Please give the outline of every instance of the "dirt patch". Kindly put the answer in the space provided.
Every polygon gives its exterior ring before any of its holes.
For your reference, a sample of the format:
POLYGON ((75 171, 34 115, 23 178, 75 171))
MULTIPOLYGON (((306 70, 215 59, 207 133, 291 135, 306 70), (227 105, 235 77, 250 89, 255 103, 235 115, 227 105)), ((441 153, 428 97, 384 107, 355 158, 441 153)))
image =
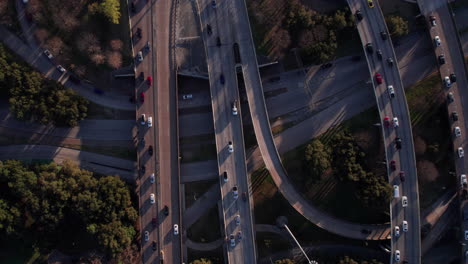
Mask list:
POLYGON ((439 176, 439 173, 434 163, 431 162, 427 160, 421 160, 417 162, 417 168, 419 176, 419 177, 422 181, 431 182, 435 181, 439 176))

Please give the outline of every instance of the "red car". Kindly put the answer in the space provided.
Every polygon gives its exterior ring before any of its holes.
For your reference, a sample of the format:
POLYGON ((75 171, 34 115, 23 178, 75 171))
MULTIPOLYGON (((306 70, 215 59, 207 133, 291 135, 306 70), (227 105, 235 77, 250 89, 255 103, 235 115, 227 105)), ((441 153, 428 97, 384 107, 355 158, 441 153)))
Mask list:
POLYGON ((405 172, 404 171, 400 171, 399 175, 401 182, 404 182, 405 180, 405 172))
POLYGON ((145 95, 144 92, 141 92, 140 95, 140 99, 142 103, 143 103, 145 99, 145 95))
POLYGON ((385 127, 389 127, 390 126, 390 122, 389 117, 386 116, 384 119, 384 123, 385 127))
POLYGON ((396 161, 392 160, 390 163, 390 166, 392 171, 396 170, 396 161))
POLYGON ((148 85, 152 85, 152 78, 153 77, 149 76, 148 75, 147 80, 148 85))
POLYGON ((378 84, 382 84, 383 80, 381 75, 378 73, 377 72, 375 76, 377 83, 378 84))

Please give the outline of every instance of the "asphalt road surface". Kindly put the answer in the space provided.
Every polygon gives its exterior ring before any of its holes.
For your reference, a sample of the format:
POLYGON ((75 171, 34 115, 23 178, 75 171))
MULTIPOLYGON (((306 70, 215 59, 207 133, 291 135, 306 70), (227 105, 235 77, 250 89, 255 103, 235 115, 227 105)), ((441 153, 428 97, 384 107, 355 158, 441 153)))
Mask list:
POLYGON ((239 102, 238 84, 234 64, 232 29, 228 18, 236 16, 232 8, 233 2, 225 1, 218 2, 216 6, 212 6, 212 2, 208 0, 198 0, 198 6, 207 56, 215 135, 219 175, 223 214, 222 224, 225 228, 226 242, 225 246, 228 263, 256 263, 255 236, 253 229, 252 209, 250 204, 243 135, 242 124, 239 102), (238 114, 234 116, 232 106, 237 99, 238 114), (231 141, 233 146, 233 152, 229 152, 228 145, 231 141), (228 179, 226 183, 222 176, 226 172, 228 179), (211 31, 208 35, 207 24, 210 24, 211 31), (238 188, 237 195, 234 194, 234 188, 238 188), (220 43, 216 42, 219 36, 220 43), (232 242, 230 237, 233 236, 232 242))

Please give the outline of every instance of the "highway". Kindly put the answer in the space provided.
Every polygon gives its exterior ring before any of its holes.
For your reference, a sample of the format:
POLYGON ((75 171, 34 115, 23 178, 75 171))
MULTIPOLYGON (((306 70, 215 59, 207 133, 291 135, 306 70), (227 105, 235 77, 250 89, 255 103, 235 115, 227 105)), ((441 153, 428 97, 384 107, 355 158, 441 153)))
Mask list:
POLYGON ((241 113, 239 103, 237 103, 237 115, 233 115, 233 105, 235 101, 239 102, 239 96, 237 78, 234 63, 232 32, 231 24, 228 19, 235 16, 231 6, 233 2, 225 1, 219 1, 216 6, 212 6, 211 0, 197 0, 208 66, 216 145, 223 214, 222 224, 224 227, 226 239, 225 248, 228 263, 256 263, 256 252, 255 235, 253 231, 253 210, 249 192, 249 185, 247 176, 241 113), (232 141, 233 151, 229 151, 228 143, 232 141), (222 178, 225 172, 227 176, 227 182, 222 178), (234 187, 238 188, 238 193, 234 194, 234 187), (212 29, 208 32, 208 23, 212 29), (238 224, 236 219, 241 220, 238 224))
MULTIPOLYGON (((457 37, 457 30, 454 25, 451 14, 446 2, 442 1, 418 1, 422 14, 426 17, 431 39, 433 40, 435 36, 439 36, 442 45, 434 48, 435 60, 439 55, 444 54, 446 63, 440 66, 439 71, 440 71, 441 81, 446 77, 453 73, 456 75, 456 82, 452 84, 450 88, 446 88, 446 93, 451 92, 454 96, 453 102, 447 104, 450 123, 450 130, 453 131, 457 125, 461 130, 461 137, 456 137, 452 131, 453 147, 453 154, 455 163, 457 187, 461 193, 463 189, 461 185, 461 174, 466 174, 468 166, 468 159, 464 158, 459 158, 456 150, 461 146, 466 152, 468 149, 467 139, 468 123, 464 116, 468 116, 468 93, 466 88, 468 87, 467 73, 464 63, 464 57, 460 48, 459 40, 457 37), (436 20, 436 26, 432 26, 429 20, 430 16, 434 16, 436 20), (455 111, 458 115, 458 120, 454 121, 451 115, 455 111)), ((462 246, 460 247, 461 263, 466 263, 465 252, 468 248, 464 233, 468 228, 468 221, 463 221, 463 207, 466 203, 462 195, 460 195, 460 203, 459 214, 461 226, 459 235, 462 246)))
POLYGON ((366 1, 348 0, 349 5, 353 13, 360 9, 364 18, 360 21, 356 20, 358 30, 368 62, 371 78, 375 88, 375 94, 381 119, 388 170, 389 182, 391 186, 398 185, 400 197, 393 198, 390 206, 392 229, 392 262, 396 261, 394 254, 398 249, 401 255, 401 260, 405 260, 411 263, 420 263, 421 257, 420 224, 418 190, 418 184, 411 123, 403 85, 397 65, 397 61, 390 38, 383 40, 380 32, 385 31, 388 35, 383 15, 377 1, 374 1, 375 7, 369 8, 366 1), (388 86, 392 85, 395 91, 395 98, 390 98, 388 86), (402 149, 398 150, 395 143, 398 136, 402 141, 402 149), (407 196, 408 204, 406 208, 402 205, 402 196, 407 196), (381 74, 383 81, 380 85, 375 77, 377 73, 381 74), (400 171, 404 171, 406 179, 403 183, 399 176, 400 171), (408 224, 408 231, 404 233, 402 224, 406 220, 408 224), (400 237, 395 236, 394 229, 398 225, 400 230, 400 237), (366 47, 367 43, 371 43, 374 51, 370 53, 366 47), (399 127, 395 127, 392 121, 394 117, 398 118, 399 127), (387 58, 393 58, 394 66, 389 65, 387 58), (379 49, 383 53, 380 60, 376 54, 379 49), (396 169, 391 169, 390 162, 396 162, 396 169), (387 116, 391 123, 387 126, 384 121, 387 116))

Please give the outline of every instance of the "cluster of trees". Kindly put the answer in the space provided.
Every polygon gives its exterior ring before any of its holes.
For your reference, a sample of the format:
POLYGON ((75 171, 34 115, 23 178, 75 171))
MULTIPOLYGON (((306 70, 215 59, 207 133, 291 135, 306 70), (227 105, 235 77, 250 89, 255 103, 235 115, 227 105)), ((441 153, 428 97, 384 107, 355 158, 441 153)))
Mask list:
POLYGON ((388 204, 391 198, 391 188, 384 178, 368 171, 365 158, 366 154, 360 148, 351 134, 345 130, 333 134, 328 144, 324 144, 318 139, 313 140, 306 148, 304 158, 304 166, 310 175, 310 179, 306 184, 310 184, 319 179, 326 170, 333 168, 333 172, 342 180, 354 184, 358 190, 356 194, 366 207, 378 207, 388 204))
POLYGON ((401 37, 408 34, 409 32, 408 26, 408 22, 401 17, 399 16, 386 16, 385 19, 388 29, 392 37, 396 38, 401 37))
POLYGON ((6 51, 5 47, 0 44, 0 91, 4 94, 9 96, 10 110, 14 113, 15 117, 21 120, 34 120, 46 124, 51 123, 61 125, 76 126, 78 122, 86 117, 88 101, 71 90, 52 80, 45 78, 40 74, 23 65, 17 64, 6 51))
POLYGON ((320 14, 309 9, 298 0, 288 1, 287 11, 283 23, 290 34, 293 43, 299 43, 299 47, 306 60, 309 60, 315 63, 320 63, 331 60, 335 54, 338 46, 338 39, 351 30, 354 25, 354 17, 348 8, 341 10, 337 10, 334 14, 330 15, 320 14))
POLYGON ((347 256, 343 257, 345 258, 340 259, 340 261, 336 264, 382 264, 384 263, 375 259, 369 260, 371 261, 363 260, 357 261, 347 256))
POLYGON ((66 161, 60 166, 54 163, 46 164, 35 164, 27 166, 18 161, 0 162, 0 225, 0 232, 7 236, 32 241, 43 249, 50 249, 67 244, 72 245, 78 245, 84 250, 99 246, 105 252, 113 257, 129 247, 136 234, 134 226, 139 215, 133 206, 128 186, 120 178, 108 176, 97 178, 91 172, 79 169, 75 164, 66 161), (79 241, 78 237, 84 240, 79 241))

